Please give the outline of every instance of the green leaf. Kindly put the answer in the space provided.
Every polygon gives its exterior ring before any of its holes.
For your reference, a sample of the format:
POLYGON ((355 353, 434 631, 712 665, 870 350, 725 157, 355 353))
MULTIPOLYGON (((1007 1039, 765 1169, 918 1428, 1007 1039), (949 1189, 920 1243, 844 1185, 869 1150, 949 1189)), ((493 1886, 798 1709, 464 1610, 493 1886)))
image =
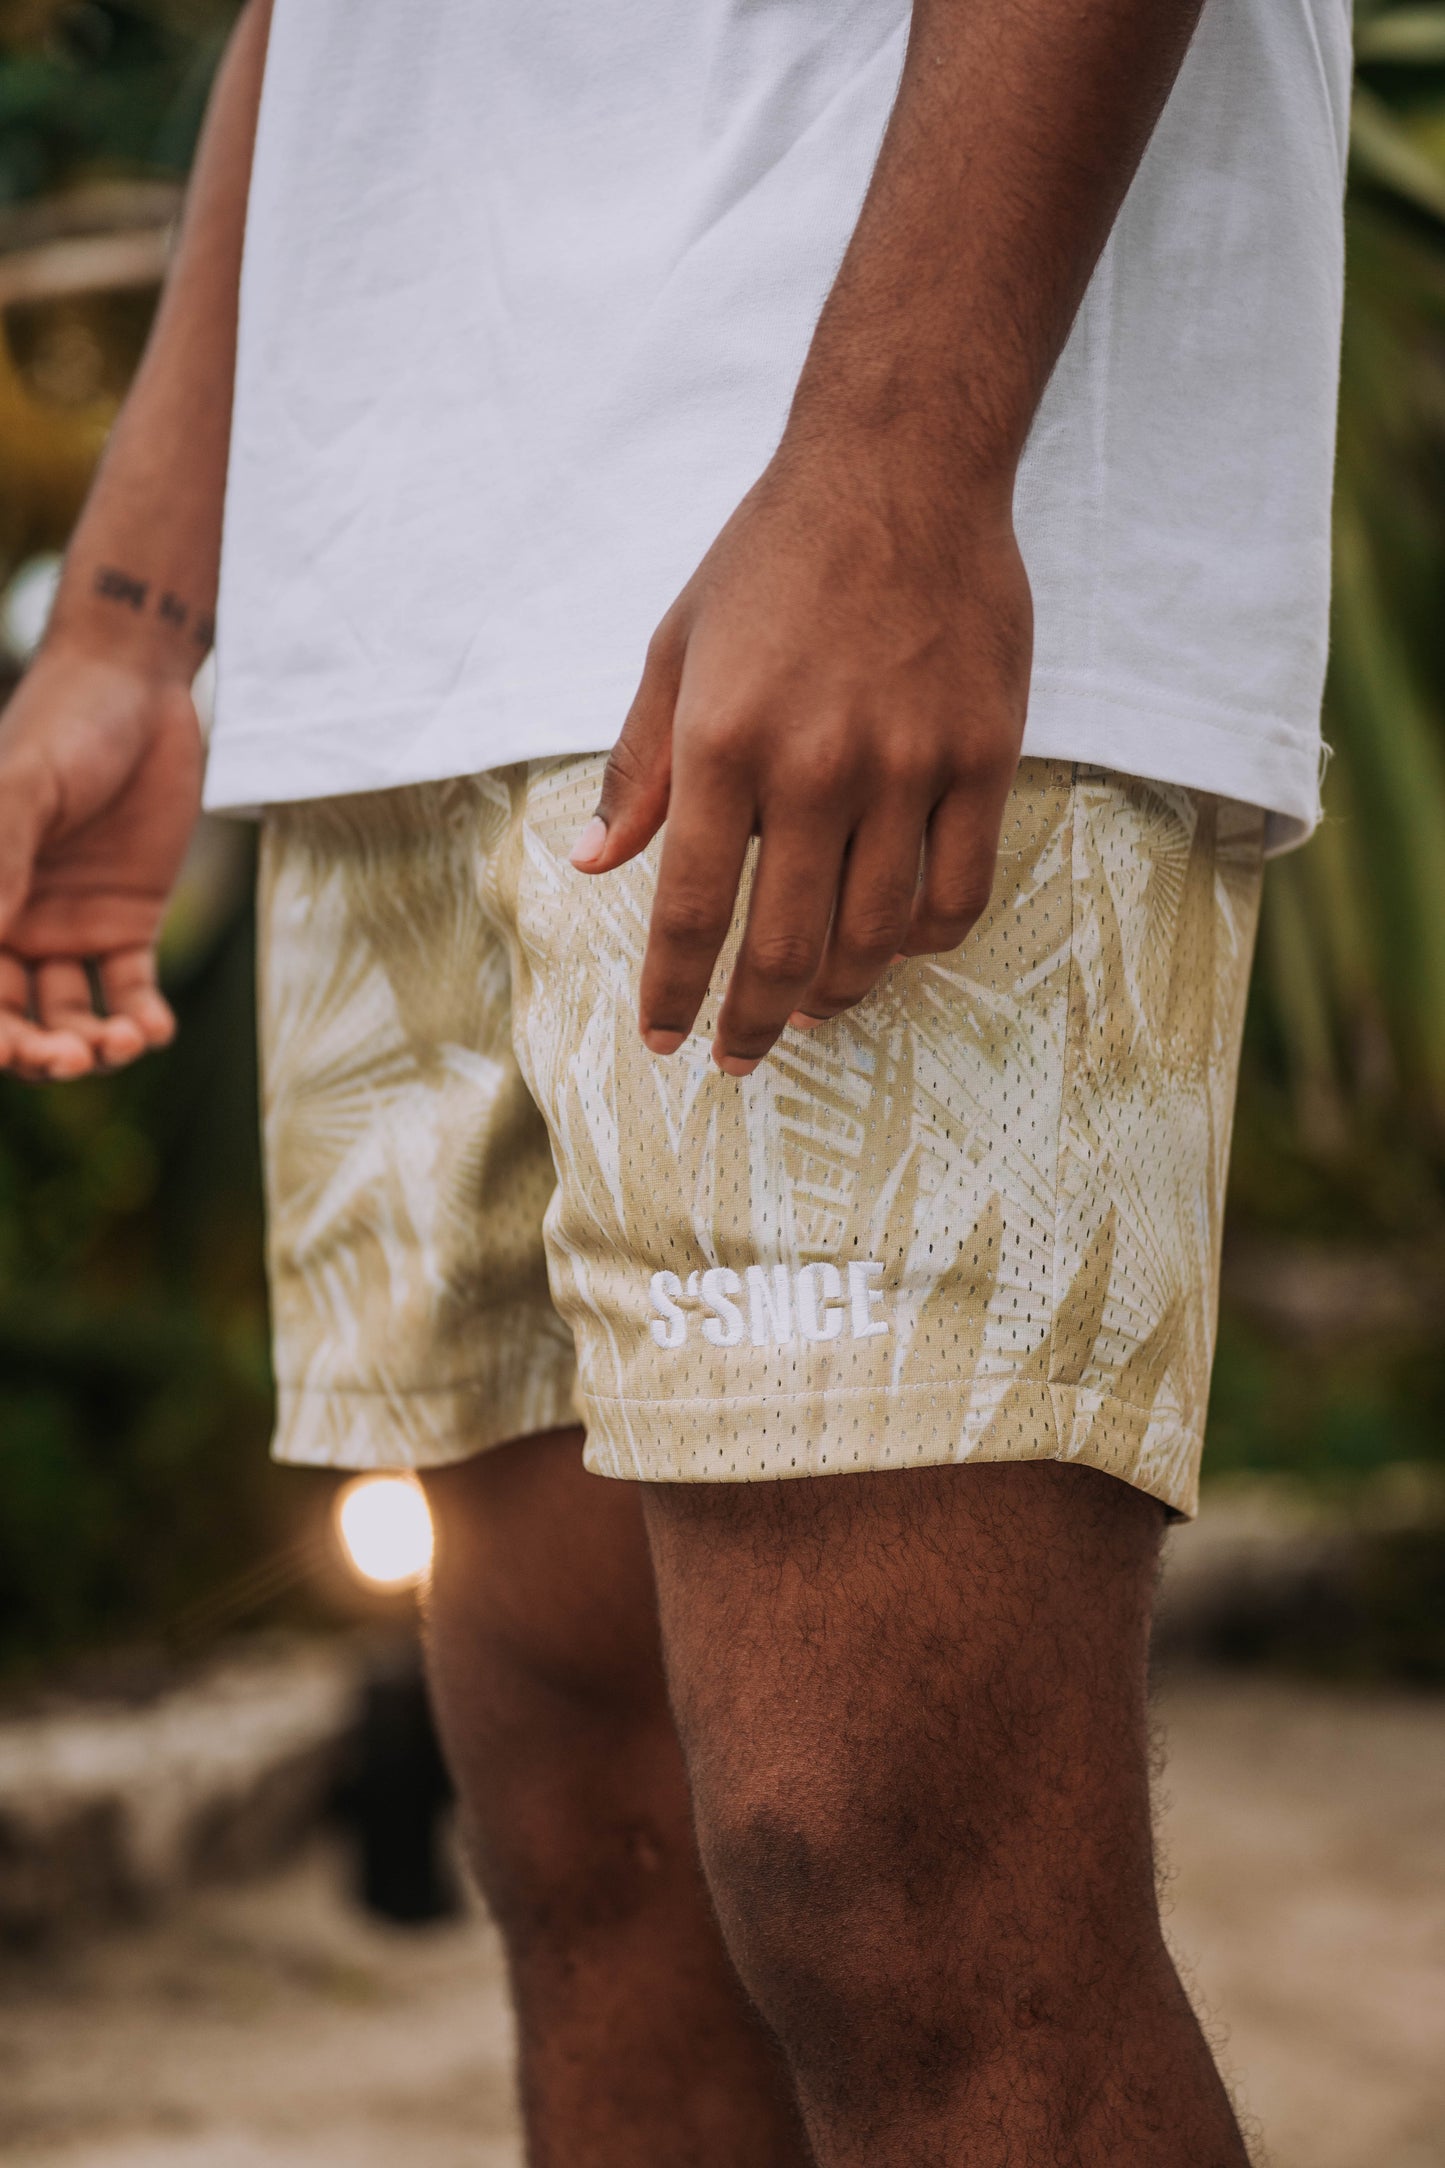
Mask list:
POLYGON ((1445 7, 1415 7, 1388 11, 1360 22, 1356 28, 1355 47, 1357 61, 1362 64, 1381 63, 1422 64, 1445 62, 1445 7))
POLYGON ((1395 193, 1432 218, 1445 222, 1445 170, 1410 137, 1402 123, 1373 92, 1357 84, 1354 95, 1351 126, 1351 155, 1354 174, 1395 193))

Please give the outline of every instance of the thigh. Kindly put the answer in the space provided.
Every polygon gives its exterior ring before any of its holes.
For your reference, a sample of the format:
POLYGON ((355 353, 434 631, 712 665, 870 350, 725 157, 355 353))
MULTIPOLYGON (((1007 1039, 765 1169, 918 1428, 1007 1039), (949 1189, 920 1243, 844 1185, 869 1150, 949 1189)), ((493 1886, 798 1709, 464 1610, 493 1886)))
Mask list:
POLYGON ((1156 1501, 1097 1470, 1043 1463, 930 1469, 747 1486, 649 1486, 646 1506, 673 1702, 690 1771, 704 1853, 725 1909, 806 1896, 826 1906, 946 1918, 951 1905, 996 1905, 1003 1884, 1014 1917, 1057 1916, 1059 1885, 1106 1869, 1111 1899, 1152 1907, 1146 1702, 1147 1640, 1163 1513, 1156 1501))

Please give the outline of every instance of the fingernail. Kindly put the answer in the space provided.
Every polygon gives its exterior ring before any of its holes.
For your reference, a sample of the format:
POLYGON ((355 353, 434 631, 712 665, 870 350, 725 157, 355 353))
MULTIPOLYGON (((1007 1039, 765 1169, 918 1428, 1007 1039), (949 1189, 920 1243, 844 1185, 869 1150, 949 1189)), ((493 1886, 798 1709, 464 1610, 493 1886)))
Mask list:
POLYGON ((604 847, 608 832, 607 825, 599 815, 594 815, 577 837, 570 853, 570 862, 576 867, 584 867, 594 862, 600 855, 604 847))
POLYGON ((749 1059, 727 1055, 716 1055, 715 1059, 720 1070, 729 1077, 742 1078, 753 1073, 759 1065, 761 1057, 749 1059))
POLYGON ((810 1015, 800 1011, 795 1011, 789 1018, 789 1023, 792 1027, 802 1030, 812 1030, 822 1024, 826 1019, 810 1015))
POLYGON ((678 1051, 685 1041, 686 1034, 665 1029, 655 1028, 642 1031, 643 1042, 650 1052, 660 1056, 669 1056, 678 1051))

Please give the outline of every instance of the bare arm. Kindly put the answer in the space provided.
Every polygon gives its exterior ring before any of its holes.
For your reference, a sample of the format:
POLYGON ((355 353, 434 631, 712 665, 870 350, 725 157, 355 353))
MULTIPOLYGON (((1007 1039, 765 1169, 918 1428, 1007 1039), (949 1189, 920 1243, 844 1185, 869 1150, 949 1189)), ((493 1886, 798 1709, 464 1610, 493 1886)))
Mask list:
POLYGON ((210 642, 217 582, 245 203, 272 0, 249 0, 217 76, 174 256, 151 339, 71 543, 51 623, 40 651, 0 722, 0 1065, 35 1078, 73 1076, 128 1060, 169 1037, 174 1023, 155 982, 154 945, 162 911, 196 815, 202 752, 189 686, 210 642), (93 1013, 86 962, 97 965, 108 1016, 93 1013))
POLYGON ((953 949, 984 909, 1024 724, 1031 651, 1031 602, 1011 523, 1016 467, 1043 388, 1187 47, 1202 0, 917 0, 901 87, 856 230, 815 332, 779 450, 663 621, 575 864, 595 874, 622 864, 668 820, 641 993, 641 1029, 655 1053, 672 1053, 693 1025, 729 922, 750 832, 763 839, 745 938, 719 1020, 713 1053, 732 1074, 747 1073, 789 1021, 829 1017, 861 998, 895 954, 953 949))

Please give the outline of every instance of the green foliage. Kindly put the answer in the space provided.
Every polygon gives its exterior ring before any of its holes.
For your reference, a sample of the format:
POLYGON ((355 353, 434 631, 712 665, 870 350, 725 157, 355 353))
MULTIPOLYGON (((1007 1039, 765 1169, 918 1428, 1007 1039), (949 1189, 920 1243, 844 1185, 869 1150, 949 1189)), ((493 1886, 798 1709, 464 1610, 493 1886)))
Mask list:
MULTIPOLYGON (((265 1458, 270 1409, 261 1246, 249 912, 231 908, 173 993, 183 1026, 174 1048, 121 1077, 38 1091, 0 1078, 0 1672, 14 1672, 64 1649, 137 1636, 169 1636, 211 1596, 294 1535, 298 1491, 265 1458)), ((0 16, 0 204, 100 178, 184 173, 235 0, 16 0, 0 16)))
POLYGON ((1261 946, 1262 993, 1270 1011, 1268 1039, 1288 1078, 1301 1142, 1323 1157, 1349 1157, 1384 1128, 1413 1153, 1424 1143, 1438 1160, 1445 1133, 1445 644, 1438 635, 1445 584, 1445 7, 1361 5, 1357 18, 1358 69, 1347 214, 1348 279, 1342 361, 1332 654, 1325 727, 1335 753, 1326 781, 1326 825, 1309 850, 1271 869, 1261 946))
POLYGON ((1292 1343, 1266 1332, 1251 1318, 1235 1313, 1222 1333, 1211 1398, 1208 1440, 1209 1478, 1259 1472, 1296 1477, 1346 1493, 1385 1467, 1400 1464, 1445 1468, 1445 1364, 1417 1338, 1348 1340, 1337 1346, 1292 1343))
POLYGON ((77 1643, 173 1630, 189 1608, 286 1538, 296 1499, 264 1456, 270 1410, 261 1255, 249 912, 236 917, 190 981, 173 989, 183 1029, 167 1053, 118 1077, 38 1091, 0 1078, 0 1672, 77 1643))
MULTIPOLYGON (((1334 605, 1325 730, 1335 752, 1325 780, 1326 823, 1309 847, 1270 868, 1246 1046, 1229 1206, 1235 1238, 1291 1243, 1303 1258, 1361 1251, 1395 1271, 1402 1288, 1445 1290, 1445 644, 1440 637, 1445 579, 1445 8, 1360 3, 1347 229, 1347 278, 1335 519, 1334 605)), ((1361 1321, 1300 1344, 1231 1296, 1228 1272, 1206 1461, 1211 1473, 1265 1469, 1347 1486, 1392 1462, 1438 1463, 1445 1455, 1445 1345, 1426 1293, 1413 1328, 1382 1332, 1361 1321)))
POLYGON ((0 203, 21 201, 100 173, 182 175, 189 165, 211 80, 236 4, 228 0, 45 0, 29 6, 13 2, 0 18, 0 203))

